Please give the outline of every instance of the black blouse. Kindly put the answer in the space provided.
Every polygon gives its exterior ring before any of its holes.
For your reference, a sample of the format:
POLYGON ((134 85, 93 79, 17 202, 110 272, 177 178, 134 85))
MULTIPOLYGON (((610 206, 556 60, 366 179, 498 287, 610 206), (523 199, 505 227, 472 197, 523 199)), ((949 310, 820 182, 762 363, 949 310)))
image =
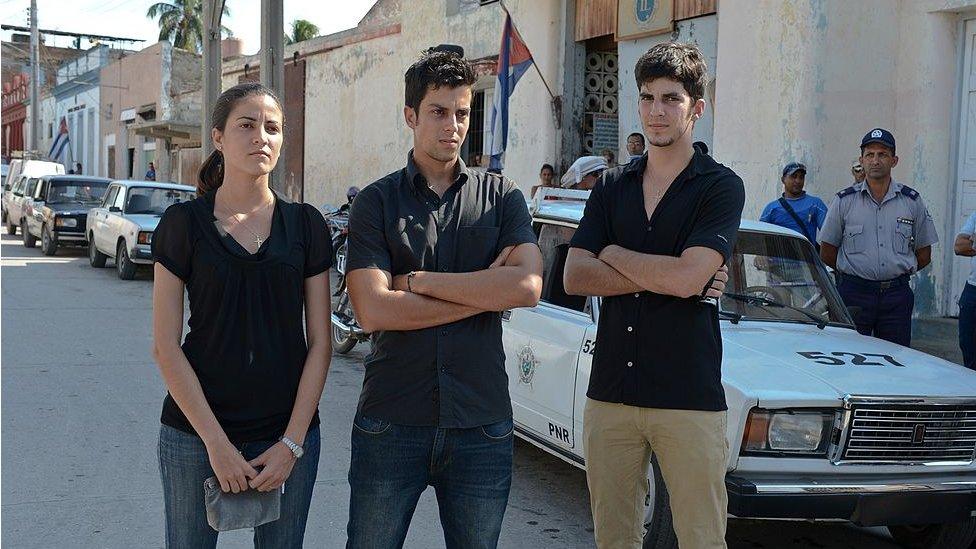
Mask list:
MULTIPOLYGON (((304 326, 304 280, 330 269, 333 253, 329 231, 322 214, 311 205, 290 202, 276 194, 270 235, 255 255, 249 253, 229 235, 218 230, 214 214, 214 192, 194 200, 169 207, 161 219, 152 239, 153 258, 186 283, 189 302, 189 330, 181 347, 200 383, 207 401, 230 440, 235 443, 277 439, 284 433, 292 412, 307 353, 304 326)), ((191 433, 195 431, 170 395, 165 396, 161 419, 163 424, 191 433)), ((317 411, 309 427, 319 424, 317 411)))

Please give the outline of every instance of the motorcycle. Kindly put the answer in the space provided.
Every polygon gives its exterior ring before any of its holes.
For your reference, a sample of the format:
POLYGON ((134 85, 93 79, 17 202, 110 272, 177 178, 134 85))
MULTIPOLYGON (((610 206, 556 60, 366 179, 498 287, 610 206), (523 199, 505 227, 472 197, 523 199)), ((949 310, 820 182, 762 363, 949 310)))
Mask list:
POLYGON ((360 342, 369 339, 369 334, 364 332, 355 320, 355 316, 349 298, 345 275, 346 260, 348 249, 348 209, 340 209, 324 216, 332 234, 333 249, 335 254, 334 263, 337 276, 336 290, 333 294, 333 305, 331 314, 332 328, 332 345, 334 352, 341 354, 347 354, 360 342))

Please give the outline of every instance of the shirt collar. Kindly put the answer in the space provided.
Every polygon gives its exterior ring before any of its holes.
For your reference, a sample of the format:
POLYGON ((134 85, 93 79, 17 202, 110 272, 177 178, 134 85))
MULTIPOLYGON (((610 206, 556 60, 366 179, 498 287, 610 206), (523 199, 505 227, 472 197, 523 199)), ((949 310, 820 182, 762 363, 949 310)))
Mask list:
POLYGON ((807 194, 806 191, 802 191, 800 195, 801 196, 799 196, 795 198, 790 198, 785 196, 785 192, 781 194, 781 197, 785 199, 786 200, 800 200, 804 198, 806 198, 807 194))
MULTIPOLYGON (((896 196, 901 192, 903 185, 892 178, 887 193, 882 199, 882 203, 896 196)), ((870 194, 870 190, 866 180, 856 184, 852 187, 859 193, 863 192, 866 193, 873 199, 870 194)))
MULTIPOLYGON (((407 179, 412 185, 416 189, 422 190, 428 188, 426 180, 419 170, 414 158, 414 152, 412 149, 408 154, 407 167, 406 165, 407 179)), ((456 164, 454 181, 464 183, 470 178, 470 171, 466 166, 462 159, 459 157, 456 164)))
MULTIPOLYGON (((686 167, 679 174, 675 181, 683 181, 694 177, 700 174, 703 170, 703 162, 706 157, 697 146, 695 147, 693 156, 686 167)), ((636 176, 637 181, 642 181, 642 175, 646 169, 648 161, 648 156, 646 152, 624 166, 621 174, 622 176, 630 174, 636 176)))

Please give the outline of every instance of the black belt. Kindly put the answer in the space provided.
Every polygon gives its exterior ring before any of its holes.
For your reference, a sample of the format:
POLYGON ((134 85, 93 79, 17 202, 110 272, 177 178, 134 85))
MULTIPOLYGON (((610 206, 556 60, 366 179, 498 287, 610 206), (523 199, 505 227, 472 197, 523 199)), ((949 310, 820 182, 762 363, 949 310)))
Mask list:
POLYGON ((838 281, 865 289, 876 291, 883 291, 909 285, 910 274, 904 274, 891 280, 877 281, 869 280, 856 276, 838 272, 838 281))

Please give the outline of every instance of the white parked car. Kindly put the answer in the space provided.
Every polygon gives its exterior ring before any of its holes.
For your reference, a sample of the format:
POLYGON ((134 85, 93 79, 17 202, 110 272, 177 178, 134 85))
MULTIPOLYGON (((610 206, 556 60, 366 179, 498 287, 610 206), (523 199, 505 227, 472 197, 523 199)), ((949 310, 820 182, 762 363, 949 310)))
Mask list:
MULTIPOLYGON (((5 225, 8 234, 13 235, 24 219, 23 210, 24 197, 31 178, 36 179, 44 175, 56 175, 65 173, 64 166, 60 163, 37 160, 14 159, 9 166, 5 165, 5 170, 3 174, 3 194, 0 200, 0 219, 5 225)), ((33 182, 35 191, 37 183, 33 182)))
POLYGON ((87 217, 87 228, 89 257, 92 267, 103 268, 108 258, 114 258, 119 278, 126 280, 134 279, 138 264, 152 265, 151 243, 152 236, 161 216, 170 205, 191 200, 196 197, 196 190, 193 186, 147 181, 116 180, 112 182, 107 189, 101 206, 90 210, 87 217))
MULTIPOLYGON (((967 548, 976 535, 976 372, 912 349, 856 333, 850 316, 812 245, 798 233, 765 223, 743 220, 730 266, 730 283, 718 304, 724 348, 723 383, 729 408, 727 438, 730 450, 726 481, 731 516, 766 519, 845 520, 864 526, 886 526, 896 541, 911 547, 967 548)), ((581 199, 541 199, 532 217, 544 258, 543 296, 538 307, 504 312, 503 336, 516 431, 521 438, 583 469, 583 414, 600 310, 600 299, 566 295, 561 280, 568 246, 584 208, 581 199)), ((653 461, 648 476, 645 548, 676 547, 665 484, 653 461)))

